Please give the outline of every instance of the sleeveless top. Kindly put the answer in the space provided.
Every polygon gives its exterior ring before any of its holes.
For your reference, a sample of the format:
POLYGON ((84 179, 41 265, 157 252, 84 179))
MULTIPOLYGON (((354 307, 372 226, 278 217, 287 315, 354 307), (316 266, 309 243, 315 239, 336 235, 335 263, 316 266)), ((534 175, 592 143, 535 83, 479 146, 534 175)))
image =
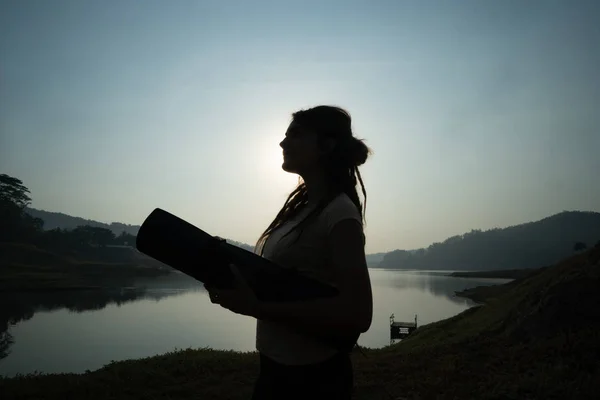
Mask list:
MULTIPOLYGON (((336 286, 332 269, 328 237, 333 228, 338 222, 348 219, 355 219, 362 225, 360 213, 356 206, 346 194, 342 193, 332 200, 321 212, 318 217, 302 228, 303 231, 299 239, 295 241, 299 233, 298 229, 287 236, 282 237, 310 213, 311 208, 305 208, 294 218, 272 232, 264 245, 263 256, 268 259, 284 267, 297 268, 300 273, 332 285, 336 286)), ((337 350, 328 346, 305 334, 296 331, 292 328, 276 322, 261 320, 257 320, 256 333, 256 348, 259 352, 277 362, 287 365, 301 365, 321 362, 336 354, 337 350)))

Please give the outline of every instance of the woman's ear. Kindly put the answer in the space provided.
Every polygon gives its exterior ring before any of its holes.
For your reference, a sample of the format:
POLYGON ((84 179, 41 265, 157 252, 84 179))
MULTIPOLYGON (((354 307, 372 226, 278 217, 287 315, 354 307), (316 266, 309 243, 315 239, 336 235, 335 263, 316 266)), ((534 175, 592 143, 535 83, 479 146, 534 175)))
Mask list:
POLYGON ((322 148, 323 154, 327 154, 333 151, 333 150, 336 146, 337 143, 335 139, 331 138, 326 138, 323 140, 323 144, 322 148))

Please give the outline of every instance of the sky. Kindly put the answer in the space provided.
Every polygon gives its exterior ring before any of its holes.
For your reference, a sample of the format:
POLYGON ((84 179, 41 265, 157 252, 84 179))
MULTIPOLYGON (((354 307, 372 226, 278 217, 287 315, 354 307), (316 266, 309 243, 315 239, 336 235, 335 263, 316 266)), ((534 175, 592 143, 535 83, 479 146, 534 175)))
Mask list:
POLYGON ((366 229, 368 253, 417 248, 475 229, 502 227, 538 220, 559 212, 576 210, 600 212, 600 28, 600 1, 398 1, 201 1, 168 1, 0 0, 0 172, 19 178, 31 191, 32 207, 101 221, 140 224, 155 207, 164 208, 212 234, 254 244, 297 183, 297 176, 283 172, 280 144, 293 111, 321 104, 341 105, 352 114, 354 134, 372 147, 373 155, 361 169, 367 192, 366 229))

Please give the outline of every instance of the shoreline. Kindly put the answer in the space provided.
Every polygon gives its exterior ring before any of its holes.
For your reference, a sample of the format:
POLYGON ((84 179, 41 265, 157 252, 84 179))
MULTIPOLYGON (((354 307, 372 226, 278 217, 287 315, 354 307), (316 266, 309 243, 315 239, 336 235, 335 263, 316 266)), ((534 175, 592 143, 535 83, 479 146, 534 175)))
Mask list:
POLYGON ((459 271, 451 270, 423 269, 407 269, 384 267, 369 267, 369 269, 390 271, 407 272, 426 274, 439 276, 443 276, 461 278, 497 279, 518 279, 526 277, 544 268, 529 268, 517 269, 495 270, 463 270, 459 271))
MULTIPOLYGON (((354 375, 354 400, 399 398, 406 399, 429 399, 576 398, 594 398, 600 390, 600 370, 593 355, 600 350, 598 342, 598 314, 586 304, 597 304, 599 295, 596 285, 600 248, 564 260, 554 266, 540 269, 526 278, 491 286, 481 286, 457 292, 457 296, 466 297, 484 304, 471 307, 452 317, 422 326, 401 342, 381 348, 362 348, 351 353, 354 375), (571 323, 568 332, 555 323, 557 317, 571 323), (574 289, 584 301, 572 302, 574 289), (548 305, 540 311, 539 303, 548 305)), ((37 398, 54 399, 75 398, 124 400, 134 398, 160 398, 230 400, 250 399, 259 370, 259 353, 205 348, 187 348, 149 357, 113 362, 95 370, 82 373, 44 373, 18 374, 14 377, 0 377, 0 392, 7 398, 37 398)))
POLYGON ((141 290, 146 289, 142 287, 130 286, 63 286, 58 286, 54 287, 50 286, 51 287, 28 287, 6 288, 7 289, 2 288, 2 291, 6 293, 15 292, 45 292, 62 291, 60 292, 69 291, 103 291, 126 290, 141 290))
POLYGON ((473 271, 458 271, 450 273, 448 276, 462 278, 481 278, 504 279, 519 279, 524 278, 539 271, 541 268, 532 268, 528 269, 511 269, 507 270, 473 271))
MULTIPOLYGON (((415 333, 399 343, 379 349, 363 348, 364 355, 356 350, 351 355, 354 373, 354 400, 399 398, 408 399, 436 398, 441 399, 469 398, 474 399, 525 398, 591 398, 600 388, 599 372, 592 372, 584 366, 565 369, 552 368, 556 365, 572 365, 594 346, 596 333, 588 331, 569 332, 569 338, 560 333, 533 341, 526 348, 516 339, 495 333, 496 324, 505 321, 510 309, 503 299, 480 306, 472 307, 456 316, 420 327, 415 333), (556 349, 551 358, 547 357, 548 345, 556 349), (556 347, 557 343, 566 345, 556 347)), ((47 399, 84 398, 91 400, 110 399, 153 398, 235 400, 249 399, 259 372, 259 356, 256 351, 246 352, 205 348, 180 349, 149 357, 113 362, 95 370, 81 373, 40 373, 20 374, 10 377, 0 376, 0 391, 8 398, 43 398, 47 399)))
POLYGON ((105 263, 96 262, 92 263, 65 264, 60 266, 31 264, 27 265, 13 263, 0 266, 0 292, 52 291, 99 290, 111 290, 134 287, 133 283, 138 279, 167 277, 173 273, 169 270, 130 263, 105 263))

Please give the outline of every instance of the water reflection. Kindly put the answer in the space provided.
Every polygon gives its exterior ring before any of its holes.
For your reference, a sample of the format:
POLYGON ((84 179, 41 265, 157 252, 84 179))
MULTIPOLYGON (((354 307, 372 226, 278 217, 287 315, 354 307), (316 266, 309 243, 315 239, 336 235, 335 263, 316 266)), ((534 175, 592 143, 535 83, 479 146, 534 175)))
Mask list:
MULTIPOLYGON (((209 302, 202 284, 183 275, 174 275, 168 278, 148 279, 135 281, 135 288, 95 291, 86 290, 45 292, 0 293, 0 359, 0 375, 8 376, 37 370, 45 373, 78 372, 98 368, 113 360, 140 358, 171 351, 175 348, 202 347, 225 350, 254 351, 255 320, 232 313, 209 302)), ((389 344, 389 317, 393 312, 398 320, 413 320, 416 313, 421 325, 450 317, 472 306, 472 301, 455 296, 455 292, 476 286, 502 283, 509 280, 460 278, 448 277, 446 273, 370 269, 374 300, 374 313, 372 326, 358 341, 362 347, 379 348, 389 344)))
POLYGON ((119 307, 126 304, 142 300, 150 300, 159 301, 167 297, 178 296, 190 291, 203 290, 202 286, 196 281, 183 276, 176 276, 171 278, 161 279, 141 279, 136 282, 136 286, 128 288, 118 288, 110 290, 76 290, 42 291, 10 292, 0 293, 0 360, 7 357, 10 353, 10 347, 16 342, 10 331, 11 327, 21 322, 29 320, 38 312, 45 312, 65 309, 72 312, 78 313, 101 310, 109 305, 113 304, 119 307))
POLYGON ((7 357, 10 352, 9 348, 14 342, 14 340, 11 334, 8 330, 1 332, 0 333, 0 359, 7 357))
POLYGON ((431 294, 435 296, 442 297, 458 304, 464 304, 465 298, 457 297, 454 293, 477 286, 502 284, 511 281, 510 279, 470 278, 460 278, 447 276, 453 271, 417 271, 385 269, 371 269, 370 273, 372 285, 378 287, 382 287, 398 289, 418 289, 431 294))

